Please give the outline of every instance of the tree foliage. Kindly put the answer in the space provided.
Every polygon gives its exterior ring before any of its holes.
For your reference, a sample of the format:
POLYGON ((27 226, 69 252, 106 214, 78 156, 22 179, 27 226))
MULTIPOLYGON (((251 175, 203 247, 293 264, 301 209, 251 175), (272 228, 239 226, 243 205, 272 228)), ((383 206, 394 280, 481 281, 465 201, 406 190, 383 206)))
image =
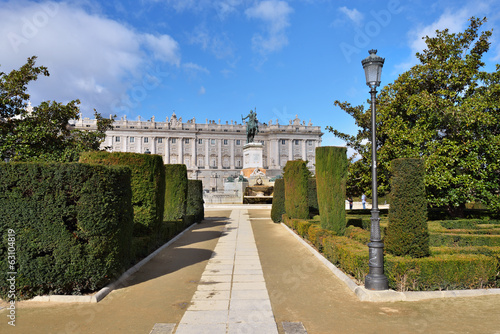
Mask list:
MULTIPOLYGON (((427 47, 423 52, 415 54, 419 63, 400 75, 395 81, 382 89, 377 99, 377 129, 378 179, 379 191, 382 195, 389 190, 389 169, 390 161, 397 158, 421 158, 425 160, 426 174, 425 181, 428 205, 436 207, 447 207, 451 213, 459 215, 467 202, 480 201, 496 210, 500 210, 500 158, 500 66, 496 65, 495 72, 485 72, 482 58, 489 49, 492 31, 481 31, 481 27, 486 20, 472 17, 467 29, 460 33, 450 33, 448 29, 437 31, 435 37, 424 37, 427 47)), ((369 189, 371 153, 371 143, 366 144, 371 132, 371 111, 361 106, 352 106, 346 102, 335 101, 335 104, 353 117, 360 129, 356 136, 351 136, 329 127, 330 131, 360 153, 361 159, 350 165, 350 181, 349 190, 354 189, 353 181, 365 189, 369 189)))
POLYGON ((53 101, 45 101, 29 110, 28 105, 30 96, 27 91, 28 83, 37 80, 39 75, 50 76, 47 68, 43 66, 35 66, 36 56, 28 58, 27 63, 18 70, 13 70, 8 74, 0 72, 0 160, 35 161, 77 161, 80 152, 92 150, 98 150, 105 137, 106 130, 110 129, 113 119, 103 119, 99 113, 94 113, 97 120, 97 130, 90 131, 71 129, 68 124, 70 120, 78 118, 80 111, 79 107, 80 101, 74 100, 66 104, 53 101))

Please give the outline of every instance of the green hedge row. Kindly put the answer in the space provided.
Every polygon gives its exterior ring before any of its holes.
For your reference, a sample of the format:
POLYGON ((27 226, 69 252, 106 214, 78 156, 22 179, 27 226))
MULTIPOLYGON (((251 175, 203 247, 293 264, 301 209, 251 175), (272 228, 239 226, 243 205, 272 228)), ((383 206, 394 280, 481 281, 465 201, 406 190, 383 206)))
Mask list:
POLYGON ((430 254, 429 247, 429 235, 427 223, 427 203, 424 180, 425 172, 424 160, 404 158, 391 161, 391 169, 392 173, 391 182, 391 204, 389 212, 389 222, 386 230, 384 239, 385 249, 387 252, 396 256, 410 256, 416 258, 428 256, 430 254))
POLYGON ((161 156, 133 153, 115 152, 111 153, 102 151, 98 152, 86 152, 81 155, 80 162, 108 165, 120 165, 129 167, 132 171, 132 177, 131 181, 132 191, 132 202, 134 213, 134 236, 140 236, 157 235, 163 220, 165 193, 165 170, 161 156))
MULTIPOLYGON (((389 255, 385 255, 384 270, 389 280, 389 287, 398 291, 422 291, 452 289, 465 289, 491 287, 499 286, 499 279, 498 275, 499 261, 498 253, 492 254, 471 253, 465 254, 445 254, 433 253, 433 256, 421 258, 400 257, 389 255)), ((306 239, 310 240, 323 254, 328 260, 348 274, 356 278, 361 283, 369 272, 368 261, 368 247, 360 242, 345 236, 338 236, 331 232, 320 228, 320 226, 309 221, 297 219, 291 219, 284 214, 284 223, 295 230, 306 239)), ((354 227, 347 231, 351 234, 357 234, 354 238, 365 238, 364 231, 354 227)))
POLYGON ((271 214, 271 219, 276 223, 282 221, 282 216, 285 212, 285 188, 283 179, 276 179, 274 185, 271 214))
POLYGON ((299 160, 292 161, 288 161, 284 169, 285 199, 285 210, 288 215, 293 218, 308 219, 309 217, 308 188, 308 181, 310 174, 305 161, 299 160))
MULTIPOLYGON (((131 169, 124 167, 110 167, 76 163, 66 164, 10 163, 0 163, 0 280, 5 283, 7 272, 17 271, 16 282, 16 298, 24 299, 43 294, 77 294, 93 291, 104 286, 120 274, 129 263, 133 222, 131 182, 131 169), (15 234, 15 271, 8 267, 8 230, 15 234)), ((7 284, 0 284, 0 296, 6 300, 7 284)))
POLYGON ((188 180, 187 202, 186 213, 187 216, 193 216, 195 222, 201 222, 204 218, 204 210, 203 189, 202 180, 188 180))
POLYGON ((166 183, 165 190, 164 221, 172 221, 181 219, 186 215, 187 199, 188 185, 187 170, 186 165, 180 164, 170 164, 165 166, 165 181, 166 183))
POLYGON ((317 191, 321 223, 322 228, 334 231, 339 235, 343 235, 346 227, 346 212, 345 207, 347 175, 347 168, 348 164, 346 152, 347 147, 316 147, 316 169, 317 191))
POLYGON ((429 241, 431 246, 435 247, 442 246, 453 246, 457 247, 476 246, 492 246, 490 247, 500 246, 500 235, 485 235, 463 234, 441 233, 430 233, 430 237, 429 241))

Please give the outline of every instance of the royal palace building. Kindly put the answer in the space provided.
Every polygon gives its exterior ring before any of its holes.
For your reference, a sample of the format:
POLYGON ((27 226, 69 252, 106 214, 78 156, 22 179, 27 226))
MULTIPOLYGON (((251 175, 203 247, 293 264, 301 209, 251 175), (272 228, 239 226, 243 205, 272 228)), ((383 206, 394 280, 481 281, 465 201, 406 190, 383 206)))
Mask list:
MULTIPOLYGON (((187 166, 189 179, 202 179, 205 191, 215 191, 223 189, 223 182, 230 176, 237 177, 243 167, 243 148, 247 140, 245 123, 238 123, 232 120, 221 124, 221 121, 207 120, 203 123, 197 123, 194 118, 183 122, 182 117, 177 117, 175 113, 164 121, 156 121, 155 116, 148 120, 128 120, 125 116, 113 123, 113 130, 109 130, 101 148, 113 152, 125 152, 148 153, 161 155, 166 164, 183 164, 187 166)), ((321 143, 322 132, 320 126, 313 126, 311 122, 307 123, 296 117, 287 124, 279 124, 278 120, 267 123, 259 123, 259 131, 253 141, 263 144, 263 166, 268 176, 276 176, 282 174, 283 168, 288 160, 307 159, 309 168, 314 174, 315 150, 321 143)), ((80 118, 70 123, 73 127, 89 130, 96 129, 96 119, 80 118)))

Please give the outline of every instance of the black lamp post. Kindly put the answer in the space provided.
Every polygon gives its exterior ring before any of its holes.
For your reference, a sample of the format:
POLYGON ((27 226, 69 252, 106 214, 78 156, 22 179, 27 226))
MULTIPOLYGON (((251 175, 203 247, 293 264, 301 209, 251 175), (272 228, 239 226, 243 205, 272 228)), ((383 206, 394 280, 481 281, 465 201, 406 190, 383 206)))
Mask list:
POLYGON ((377 174, 376 143, 376 87, 380 86, 380 81, 383 64, 385 59, 376 55, 377 50, 370 50, 368 57, 361 61, 365 71, 366 83, 370 88, 371 100, 372 144, 372 198, 371 223, 371 228, 370 243, 368 243, 369 251, 369 273, 365 279, 365 288, 371 290, 388 290, 388 280, 384 273, 383 244, 381 239, 380 224, 377 193, 377 174))

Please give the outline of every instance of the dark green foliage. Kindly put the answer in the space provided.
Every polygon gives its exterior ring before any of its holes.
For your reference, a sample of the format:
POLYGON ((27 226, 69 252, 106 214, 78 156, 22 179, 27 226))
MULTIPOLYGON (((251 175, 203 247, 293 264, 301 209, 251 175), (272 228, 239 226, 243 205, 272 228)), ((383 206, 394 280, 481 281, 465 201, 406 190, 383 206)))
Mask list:
POLYGON ((204 210, 203 189, 202 180, 188 180, 188 189, 187 202, 186 215, 194 215, 194 222, 201 222, 204 218, 204 210))
POLYGON ((430 255, 429 246, 429 236, 427 222, 427 204, 424 181, 425 171, 424 161, 420 159, 397 159, 392 161, 391 166, 392 171, 391 188, 391 198, 392 200, 389 212, 389 222, 384 240, 385 248, 387 252, 397 256, 404 256, 408 255, 414 258, 424 257, 430 255))
POLYGON ((121 273, 130 260, 133 218, 131 199, 131 169, 124 167, 112 167, 74 163, 68 164, 0 163, 0 280, 0 296, 6 298, 6 274, 10 271, 17 271, 16 282, 16 297, 22 299, 43 294, 78 294, 96 290, 104 286, 121 273), (15 231, 16 264, 15 270, 9 270, 7 263, 8 230, 15 231))
POLYGON ((158 231, 163 220, 163 214, 165 190, 165 175, 162 158, 157 155, 151 155, 145 154, 116 152, 112 153, 100 151, 102 152, 86 152, 81 155, 80 162, 101 164, 108 165, 124 165, 129 167, 132 171, 132 177, 131 181, 132 189, 132 203, 134 211, 134 236, 138 236, 157 235, 158 231))
POLYGON ((339 235, 343 235, 346 227, 346 219, 345 204, 346 196, 347 166, 348 164, 346 155, 347 147, 318 147, 316 150, 316 174, 318 201, 322 228, 334 231, 339 235))
POLYGON ((285 212, 285 192, 284 179, 275 179, 274 190, 272 204, 271 214, 271 218, 275 223, 282 222, 282 216, 285 212))
POLYGON ((307 219, 309 218, 308 189, 308 181, 310 174, 309 170, 307 169, 306 162, 301 160, 296 160, 294 161, 288 161, 284 169, 285 200, 285 211, 290 218, 307 219))
POLYGON ((186 165, 180 164, 170 164, 165 166, 165 195, 164 218, 165 221, 172 221, 182 219, 186 213, 188 187, 187 170, 186 165))
POLYGON ((314 178, 309 178, 308 181, 308 202, 310 218, 316 215, 319 215, 319 207, 317 195, 317 190, 316 179, 314 178))

